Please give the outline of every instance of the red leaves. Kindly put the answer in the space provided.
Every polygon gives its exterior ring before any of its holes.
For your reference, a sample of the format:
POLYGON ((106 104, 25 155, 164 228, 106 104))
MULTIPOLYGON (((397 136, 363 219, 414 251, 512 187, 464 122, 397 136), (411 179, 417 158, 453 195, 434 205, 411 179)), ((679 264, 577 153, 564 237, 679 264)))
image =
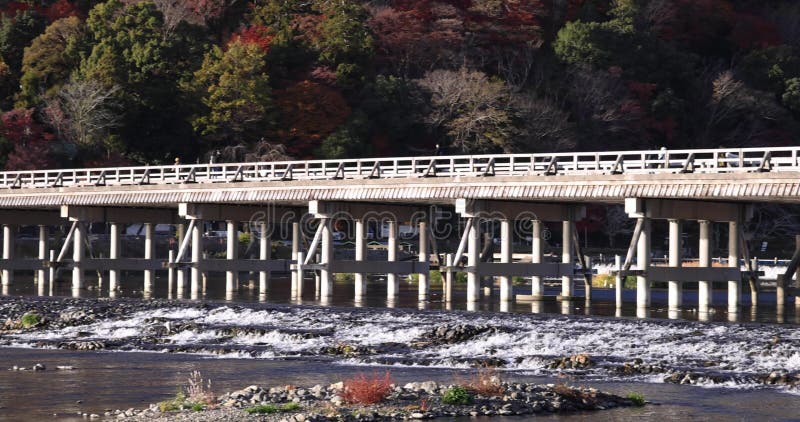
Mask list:
POLYGON ((338 90, 313 82, 305 80, 283 89, 273 91, 276 106, 281 113, 281 123, 277 132, 278 138, 287 148, 287 152, 293 156, 308 157, 321 142, 337 128, 345 122, 351 112, 350 108, 342 95, 338 90))
POLYGON ((254 25, 241 30, 233 35, 230 42, 240 42, 244 44, 256 45, 260 47, 262 51, 266 54, 269 50, 272 39, 273 40, 274 36, 270 34, 269 28, 261 25, 254 25))
POLYGON ((343 382, 344 386, 342 393, 342 398, 346 403, 367 405, 381 402, 392 390, 392 379, 388 370, 382 377, 376 374, 369 376, 362 373, 357 374, 355 377, 348 379, 343 382))
POLYGON ((46 17, 49 23, 51 23, 59 19, 74 16, 79 16, 79 12, 77 6, 73 3, 67 0, 59 0, 49 6, 41 9, 41 13, 46 17))
POLYGON ((54 139, 54 135, 45 131, 42 125, 33 120, 33 109, 18 109, 7 112, 2 115, 2 127, 0 133, 12 145, 12 150, 8 157, 6 164, 6 170, 27 170, 51 168, 53 163, 49 156, 49 143, 54 139))

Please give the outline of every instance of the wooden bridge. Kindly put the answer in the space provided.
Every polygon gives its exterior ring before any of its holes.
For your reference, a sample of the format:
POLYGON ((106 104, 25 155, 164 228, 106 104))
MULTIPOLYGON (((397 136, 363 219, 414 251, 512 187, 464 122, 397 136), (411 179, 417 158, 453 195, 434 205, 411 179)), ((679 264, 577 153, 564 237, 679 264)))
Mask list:
MULTIPOLYGON (((429 295, 429 259, 439 255, 432 227, 431 205, 454 209, 464 221, 458 248, 440 265, 449 282, 456 270, 468 273, 467 302, 477 302, 482 277, 500 277, 500 301, 513 301, 511 276, 531 277, 533 298, 543 296, 543 277, 562 277, 561 299, 574 299, 573 278, 584 278, 586 299, 591 297, 589 267, 575 239, 574 222, 583 218, 586 203, 624 203, 629 216, 638 221, 628 253, 619 266, 618 276, 637 275, 637 306, 649 307, 651 281, 669 281, 669 308, 681 307, 683 282, 700 280, 700 311, 709 310, 713 282, 727 282, 729 312, 736 312, 741 304, 741 259, 747 262, 742 225, 749 217, 750 203, 800 203, 800 147, 760 149, 665 150, 547 154, 474 155, 244 163, 231 163, 0 172, 0 222, 3 226, 3 286, 11 284, 15 270, 35 270, 41 284, 52 278, 57 267, 72 267, 72 288, 83 289, 85 270, 108 271, 111 291, 118 289, 120 270, 144 270, 146 291, 152 289, 155 271, 166 270, 179 291, 187 289, 196 297, 204 271, 226 271, 228 291, 236 290, 239 271, 258 271, 261 291, 267 290, 271 272, 292 271, 293 294, 302 295, 303 278, 310 270, 319 273, 321 298, 331 297, 333 272, 355 273, 355 297, 365 294, 367 273, 387 273, 389 297, 395 297, 399 290, 399 274, 419 273, 419 298, 424 301, 429 295), (226 221, 229 234, 236 234, 241 223, 248 221, 259 235, 260 259, 237 259, 238 236, 228 235, 226 260, 203 260, 202 221, 226 221), (365 225, 374 219, 388 223, 388 262, 377 263, 365 260, 365 225), (355 224, 355 261, 335 261, 331 221, 349 219, 355 224), (650 266, 651 225, 657 220, 669 221, 670 268, 650 266), (712 222, 728 223, 730 268, 711 268, 709 235, 712 222), (683 221, 699 221, 699 268, 681 268, 680 241, 683 221), (530 220, 532 244, 530 263, 511 262, 512 222, 521 219, 530 220), (397 261, 397 225, 409 222, 419 227, 419 256, 415 262, 397 261), (86 223, 109 223, 110 257, 86 258, 86 223), (120 249, 120 230, 125 224, 144 223, 145 256, 123 259, 120 249), (499 219, 501 244, 500 262, 489 262, 479 249, 481 221, 499 219), (560 263, 543 262, 542 221, 562 223, 562 258, 560 263), (14 257, 15 226, 39 225, 39 255, 34 258, 14 257), (167 257, 155 257, 153 226, 160 223, 177 225, 181 245, 167 257), (292 258, 282 260, 270 259, 270 227, 280 223, 291 226, 292 258), (58 251, 48 249, 48 226, 70 224, 67 238, 58 251), (304 251, 299 237, 301 218, 309 215, 319 221, 312 241, 304 251)), ((452 281, 445 284, 444 300, 452 300, 452 281)))

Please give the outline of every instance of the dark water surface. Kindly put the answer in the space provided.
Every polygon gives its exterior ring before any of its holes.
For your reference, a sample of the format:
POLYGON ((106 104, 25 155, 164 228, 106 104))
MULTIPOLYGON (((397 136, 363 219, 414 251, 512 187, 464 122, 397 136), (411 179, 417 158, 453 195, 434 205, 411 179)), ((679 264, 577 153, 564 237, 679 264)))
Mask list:
MULTIPOLYGON (((0 378, 0 420, 10 421, 59 420, 84 420, 78 413, 102 413, 107 409, 143 408, 152 403, 171 398, 178 387, 186 384, 186 379, 191 371, 200 370, 204 377, 212 379, 214 392, 230 391, 254 384, 264 386, 287 385, 309 386, 336 382, 347 376, 370 370, 366 368, 303 360, 269 360, 205 358, 196 356, 153 353, 78 352, 54 350, 3 349, 0 353, 0 367, 44 363, 49 369, 41 372, 3 372, 0 378), (69 371, 54 371, 55 365, 72 365, 76 369, 69 371)), ((578 383, 620 394, 639 392, 655 404, 641 408, 614 409, 602 412, 540 417, 536 420, 585 421, 614 420, 757 421, 800 420, 800 396, 767 390, 712 389, 669 384, 601 382, 590 381, 578 383)), ((393 379, 398 383, 425 380, 452 382, 459 372, 455 370, 422 368, 392 368, 393 379)), ((504 377, 509 380, 548 383, 563 383, 571 380, 508 374, 504 377)), ((494 418, 490 420, 522 420, 518 418, 494 418)))

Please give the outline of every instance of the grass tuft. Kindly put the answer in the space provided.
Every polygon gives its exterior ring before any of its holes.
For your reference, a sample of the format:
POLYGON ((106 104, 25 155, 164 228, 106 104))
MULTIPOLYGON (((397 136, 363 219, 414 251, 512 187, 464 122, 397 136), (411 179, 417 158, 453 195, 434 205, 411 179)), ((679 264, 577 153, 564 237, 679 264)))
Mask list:
POLYGON ((34 327, 38 325, 42 322, 42 318, 38 313, 29 312, 22 316, 20 321, 23 328, 29 328, 34 327))
POLYGON ((472 402, 472 398, 469 392, 466 388, 459 386, 454 386, 446 390, 442 397, 442 403, 450 405, 467 405, 472 402))
POLYGON ((632 392, 627 395, 626 398, 632 402, 635 406, 639 406, 640 407, 645 405, 646 401, 644 395, 640 393, 636 392, 632 392))

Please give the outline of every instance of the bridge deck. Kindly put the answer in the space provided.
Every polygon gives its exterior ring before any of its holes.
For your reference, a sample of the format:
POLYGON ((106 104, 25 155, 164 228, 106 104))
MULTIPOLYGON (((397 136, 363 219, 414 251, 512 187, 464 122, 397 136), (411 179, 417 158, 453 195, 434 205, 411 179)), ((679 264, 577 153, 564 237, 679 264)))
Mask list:
POLYGON ((61 205, 112 206, 172 206, 180 202, 305 205, 309 200, 323 200, 433 204, 449 203, 458 198, 539 201, 596 202, 622 202, 625 198, 636 197, 757 202, 800 202, 800 147, 763 149, 676 150, 632 151, 564 154, 526 154, 388 158, 380 159, 214 164, 9 172, 0 172, 0 208, 54 208, 61 205))

